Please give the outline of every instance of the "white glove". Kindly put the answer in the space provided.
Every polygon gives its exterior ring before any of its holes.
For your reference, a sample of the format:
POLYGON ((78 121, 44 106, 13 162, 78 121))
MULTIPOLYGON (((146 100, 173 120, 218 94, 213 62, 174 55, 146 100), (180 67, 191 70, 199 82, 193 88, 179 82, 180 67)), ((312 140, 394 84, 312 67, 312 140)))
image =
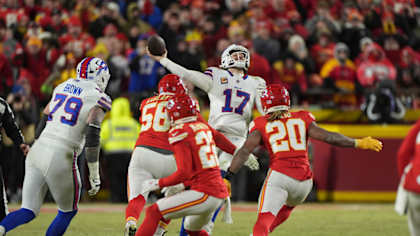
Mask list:
POLYGON ((162 188, 162 194, 163 192, 165 197, 169 197, 174 195, 184 190, 185 188, 184 184, 182 183, 179 184, 162 188))
POLYGON ((158 181, 159 183, 159 180, 157 179, 150 179, 145 181, 144 181, 142 185, 142 192, 143 194, 146 193, 160 189, 158 181))
POLYGON ((251 169, 249 170, 251 170, 255 171, 260 169, 259 164, 255 156, 251 153, 248 159, 244 164, 245 165, 251 169))
POLYGON ((89 174, 89 179, 91 187, 91 188, 88 192, 89 195, 92 196, 96 195, 99 192, 100 188, 101 180, 100 182, 99 167, 99 162, 88 162, 89 174))

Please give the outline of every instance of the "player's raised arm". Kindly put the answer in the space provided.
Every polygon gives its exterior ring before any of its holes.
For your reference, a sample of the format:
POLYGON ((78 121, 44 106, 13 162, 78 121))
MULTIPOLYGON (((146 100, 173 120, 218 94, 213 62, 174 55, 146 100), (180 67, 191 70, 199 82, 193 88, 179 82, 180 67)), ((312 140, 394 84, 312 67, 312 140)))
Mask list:
POLYGON ((328 131, 318 126, 316 122, 312 122, 309 126, 308 131, 309 137, 334 145, 344 147, 355 147, 355 148, 371 150, 378 152, 382 150, 382 142, 376 139, 369 137, 365 137, 361 139, 353 139, 339 133, 333 132, 328 131))
POLYGON ((173 73, 179 76, 183 79, 185 79, 189 81, 198 87, 206 92, 208 92, 212 85, 212 78, 208 75, 202 72, 191 70, 189 70, 182 66, 174 62, 167 58, 167 52, 165 48, 165 53, 161 56, 157 56, 152 54, 148 51, 150 57, 160 62, 160 64, 166 68, 173 73))
POLYGON ((104 118, 105 114, 104 110, 98 106, 94 106, 90 111, 87 119, 86 136, 85 148, 86 156, 87 161, 89 170, 89 177, 91 188, 88 192, 91 196, 96 194, 100 188, 99 162, 100 140, 100 130, 101 124, 104 118))

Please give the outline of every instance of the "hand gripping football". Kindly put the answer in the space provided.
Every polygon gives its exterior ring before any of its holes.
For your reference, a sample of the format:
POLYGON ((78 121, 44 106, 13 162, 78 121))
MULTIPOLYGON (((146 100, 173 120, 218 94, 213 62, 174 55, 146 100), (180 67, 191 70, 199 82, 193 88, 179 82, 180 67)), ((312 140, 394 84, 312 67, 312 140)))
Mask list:
POLYGON ((156 35, 153 35, 149 37, 147 45, 149 52, 153 55, 157 56, 161 56, 165 53, 166 49, 165 41, 160 36, 156 35))

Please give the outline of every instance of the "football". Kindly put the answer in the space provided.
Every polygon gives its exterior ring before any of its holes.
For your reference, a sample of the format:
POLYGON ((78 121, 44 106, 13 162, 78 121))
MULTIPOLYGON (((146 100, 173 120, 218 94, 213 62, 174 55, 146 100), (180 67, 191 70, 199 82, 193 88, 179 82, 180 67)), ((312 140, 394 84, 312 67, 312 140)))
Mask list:
POLYGON ((159 36, 157 35, 153 35, 149 37, 147 45, 149 52, 153 55, 158 56, 162 56, 165 52, 166 48, 165 41, 159 36))

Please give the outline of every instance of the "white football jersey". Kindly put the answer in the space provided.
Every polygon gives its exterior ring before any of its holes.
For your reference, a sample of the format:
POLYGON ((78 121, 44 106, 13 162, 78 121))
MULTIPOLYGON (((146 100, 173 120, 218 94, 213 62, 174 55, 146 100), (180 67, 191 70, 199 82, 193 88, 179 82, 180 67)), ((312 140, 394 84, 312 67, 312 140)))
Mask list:
POLYGON ((227 70, 214 67, 209 67, 204 73, 212 78, 212 85, 208 91, 208 95, 210 102, 209 124, 214 128, 227 134, 239 136, 246 136, 248 129, 248 125, 252 118, 252 112, 255 104, 260 112, 262 111, 259 92, 266 87, 265 81, 261 77, 247 75, 243 76, 233 74, 227 70))
POLYGON ((85 133, 85 129, 89 112, 94 106, 98 106, 106 110, 110 110, 112 102, 108 95, 101 91, 95 83, 91 81, 72 79, 70 79, 60 84, 55 88, 49 104, 49 114, 47 123, 39 138, 51 138, 63 141, 80 150, 84 147, 85 133))

